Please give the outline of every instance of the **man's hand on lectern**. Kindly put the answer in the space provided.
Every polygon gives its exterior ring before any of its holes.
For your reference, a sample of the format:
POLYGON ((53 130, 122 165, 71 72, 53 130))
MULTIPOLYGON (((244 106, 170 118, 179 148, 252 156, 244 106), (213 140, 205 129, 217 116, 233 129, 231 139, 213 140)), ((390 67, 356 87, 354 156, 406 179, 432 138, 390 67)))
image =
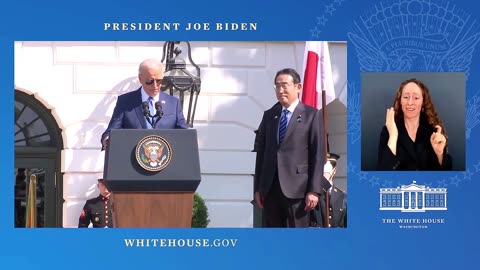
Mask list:
POLYGON ((108 134, 102 141, 102 150, 106 150, 109 138, 108 134))

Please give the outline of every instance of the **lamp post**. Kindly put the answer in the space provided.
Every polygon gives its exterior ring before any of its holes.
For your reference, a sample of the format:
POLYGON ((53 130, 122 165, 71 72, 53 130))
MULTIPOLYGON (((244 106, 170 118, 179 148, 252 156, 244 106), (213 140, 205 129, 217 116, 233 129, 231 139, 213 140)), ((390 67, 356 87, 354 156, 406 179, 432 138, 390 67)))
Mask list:
POLYGON ((161 61, 163 64, 165 59, 165 72, 162 85, 162 91, 169 92, 170 95, 175 96, 179 99, 183 110, 187 105, 188 107, 186 118, 186 122, 189 127, 193 127, 195 112, 201 85, 200 72, 199 66, 193 62, 191 55, 191 47, 189 42, 185 41, 188 49, 187 53, 189 61, 196 71, 196 74, 193 74, 187 70, 187 65, 184 59, 179 56, 183 51, 176 45, 180 44, 180 41, 167 41, 163 47, 163 53, 161 61))

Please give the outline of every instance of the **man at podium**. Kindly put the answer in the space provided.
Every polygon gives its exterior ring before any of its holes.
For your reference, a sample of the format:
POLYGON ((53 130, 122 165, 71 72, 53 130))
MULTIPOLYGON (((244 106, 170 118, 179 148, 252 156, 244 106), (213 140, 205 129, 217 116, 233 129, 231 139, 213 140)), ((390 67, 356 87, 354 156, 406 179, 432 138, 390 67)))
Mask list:
POLYGON ((187 125, 183 113, 181 104, 177 98, 163 92, 161 90, 164 73, 164 68, 162 63, 156 59, 146 59, 139 66, 138 79, 141 85, 139 89, 119 96, 110 122, 106 130, 101 136, 102 150, 105 150, 110 136, 110 129, 186 129, 187 125))

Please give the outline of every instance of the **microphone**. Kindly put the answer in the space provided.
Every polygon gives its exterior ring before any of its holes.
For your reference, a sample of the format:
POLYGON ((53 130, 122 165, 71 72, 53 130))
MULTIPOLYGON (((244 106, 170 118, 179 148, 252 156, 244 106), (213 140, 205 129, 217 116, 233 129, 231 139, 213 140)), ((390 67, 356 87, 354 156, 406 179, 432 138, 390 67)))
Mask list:
POLYGON ((150 114, 149 105, 147 101, 144 101, 142 104, 143 109, 143 113, 146 119, 148 124, 149 124, 153 127, 154 127, 153 120, 152 121, 152 116, 150 114))
POLYGON ((147 101, 145 101, 142 104, 143 108, 143 112, 144 116, 147 116, 145 117, 149 116, 150 112, 149 111, 149 105, 147 101))
POLYGON ((161 104, 160 100, 159 102, 158 100, 155 104, 156 114, 156 116, 161 118, 163 115, 163 110, 161 104))
POLYGON ((162 102, 158 101, 154 104, 156 112, 156 113, 154 117, 156 117, 156 119, 154 123, 153 127, 154 129, 156 125, 160 120, 163 116, 163 110, 161 104, 161 103, 162 102))

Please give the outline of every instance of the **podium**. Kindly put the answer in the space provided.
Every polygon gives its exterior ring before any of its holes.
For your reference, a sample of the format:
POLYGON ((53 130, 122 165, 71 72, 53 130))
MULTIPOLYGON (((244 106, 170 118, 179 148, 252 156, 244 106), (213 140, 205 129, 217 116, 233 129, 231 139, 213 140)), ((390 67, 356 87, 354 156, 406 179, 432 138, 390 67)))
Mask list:
POLYGON ((180 228, 191 227, 193 203, 193 194, 196 190, 201 180, 198 147, 196 130, 192 129, 115 129, 110 132, 109 143, 105 154, 104 177, 107 187, 112 194, 112 210, 114 227, 123 228, 159 228, 163 227, 180 228), (149 150, 158 153, 149 155, 149 150))

